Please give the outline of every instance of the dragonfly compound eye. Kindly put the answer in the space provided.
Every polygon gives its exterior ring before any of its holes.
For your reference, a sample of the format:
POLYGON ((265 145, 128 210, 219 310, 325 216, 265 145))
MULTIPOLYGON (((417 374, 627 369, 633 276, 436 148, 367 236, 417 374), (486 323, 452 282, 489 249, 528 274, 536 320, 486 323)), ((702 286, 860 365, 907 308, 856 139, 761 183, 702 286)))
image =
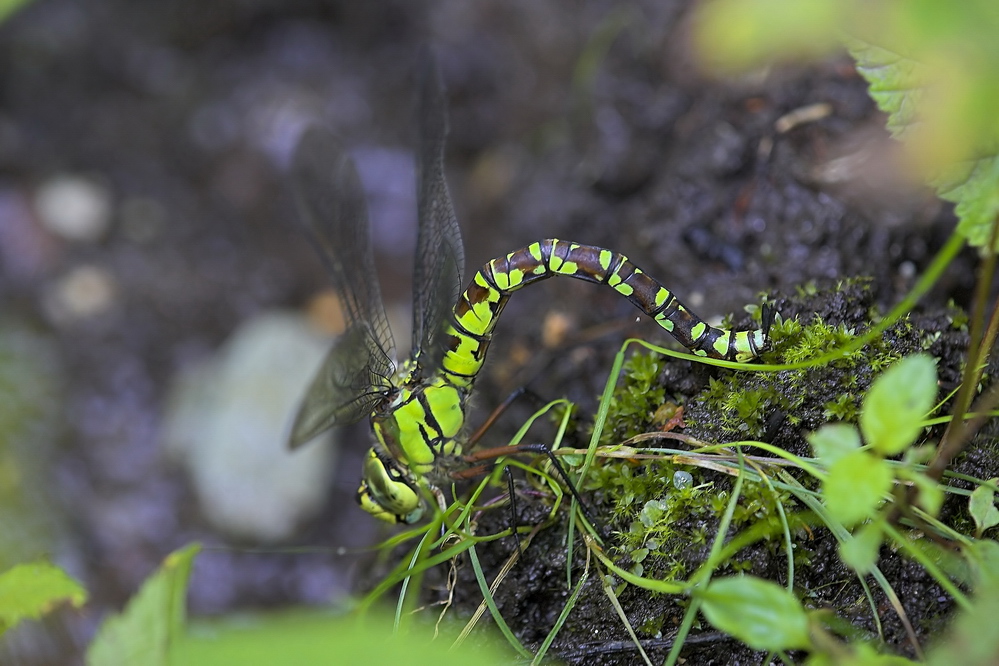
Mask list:
POLYGON ((409 477, 391 461, 384 461, 375 450, 371 449, 365 462, 361 484, 357 493, 357 499, 363 510, 375 517, 387 522, 411 524, 417 522, 423 517, 424 503, 414 481, 409 477))

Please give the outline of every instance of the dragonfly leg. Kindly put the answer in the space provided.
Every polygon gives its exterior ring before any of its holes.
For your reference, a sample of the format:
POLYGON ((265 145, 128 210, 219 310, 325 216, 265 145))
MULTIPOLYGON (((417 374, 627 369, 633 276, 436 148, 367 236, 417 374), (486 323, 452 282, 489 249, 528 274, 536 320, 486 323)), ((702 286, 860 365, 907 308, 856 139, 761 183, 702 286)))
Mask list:
POLYGON ((459 479, 467 479, 485 472, 489 465, 483 461, 490 461, 505 456, 529 453, 545 455, 550 460, 556 472, 580 507, 586 519, 599 533, 603 534, 602 526, 594 517, 566 471, 556 456, 547 445, 540 443, 526 443, 528 444, 510 445, 486 449, 462 456, 463 461, 469 463, 478 463, 474 466, 451 474, 452 478, 459 479))
POLYGON ((510 506, 510 521, 511 535, 515 542, 518 556, 522 560, 523 554, 518 533, 519 521, 519 514, 517 508, 517 502, 513 475, 509 465, 504 468, 504 475, 507 481, 510 506))
POLYGON ((519 398, 528 392, 526 386, 520 386, 509 394, 489 415, 486 419, 472 434, 467 440, 467 446, 472 447, 478 442, 501 415, 519 398))

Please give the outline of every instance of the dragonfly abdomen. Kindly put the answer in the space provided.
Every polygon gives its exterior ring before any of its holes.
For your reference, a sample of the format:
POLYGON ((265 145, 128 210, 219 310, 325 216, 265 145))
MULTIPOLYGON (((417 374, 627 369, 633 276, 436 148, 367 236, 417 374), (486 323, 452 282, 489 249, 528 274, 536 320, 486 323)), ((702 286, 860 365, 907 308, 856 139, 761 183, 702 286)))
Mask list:
POLYGON ((694 354, 729 360, 747 361, 759 356, 766 344, 766 330, 734 332, 710 326, 688 308, 669 290, 622 254, 608 249, 555 239, 545 239, 490 261, 477 272, 454 308, 454 320, 448 331, 449 342, 442 364, 442 371, 458 385, 470 385, 482 365, 494 327, 510 295, 528 284, 560 275, 610 286, 658 323, 694 354))

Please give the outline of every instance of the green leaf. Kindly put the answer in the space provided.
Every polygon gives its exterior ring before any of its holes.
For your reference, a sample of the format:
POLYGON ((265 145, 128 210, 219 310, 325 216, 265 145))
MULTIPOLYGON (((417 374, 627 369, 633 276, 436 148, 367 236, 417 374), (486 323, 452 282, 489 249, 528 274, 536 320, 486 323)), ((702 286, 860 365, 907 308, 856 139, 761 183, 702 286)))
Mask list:
POLYGON ((705 590, 695 592, 695 596, 702 602, 701 610, 710 623, 720 630, 732 635, 753 649, 771 651, 808 648, 811 644, 807 617, 801 603, 787 590, 773 582, 749 576, 738 576, 714 580, 705 590))
MULTIPOLYGON (((919 126, 917 116, 925 107, 925 99, 933 78, 925 64, 905 54, 852 37, 845 39, 848 50, 856 60, 857 71, 868 81, 870 95, 881 110, 888 114, 887 127, 893 136, 905 140, 910 131, 919 126)), ((956 204, 955 211, 959 219, 958 232, 964 235, 973 246, 980 247, 987 245, 993 224, 999 211, 999 150, 987 138, 975 135, 970 140, 978 139, 978 150, 965 158, 938 164, 936 175, 929 180, 940 197, 956 204)), ((971 78, 971 85, 975 85, 974 72, 963 71, 962 75, 971 78)), ((981 86, 992 85, 984 76, 977 84, 981 86)), ((960 121, 960 115, 948 118, 952 122, 960 121)), ((947 135, 942 130, 940 140, 946 141, 947 135)))
POLYGON ((865 398, 860 420, 860 426, 866 442, 882 455, 887 456, 898 454, 913 443, 922 431, 922 420, 933 405, 937 394, 936 369, 932 358, 924 354, 917 354, 903 359, 884 372, 873 384, 865 398))
POLYGON ((718 69, 741 69, 781 57, 787 59, 822 55, 836 47, 836 28, 842 24, 847 5, 841 0, 715 0, 695 4, 696 14, 693 22, 695 43, 703 60, 718 69))
POLYGON ((945 498, 945 494, 939 483, 932 479, 922 472, 917 472, 911 475, 911 479, 918 490, 918 494, 915 501, 916 505, 922 508, 930 515, 935 517, 938 516, 945 498))
POLYGON ((168 649, 184 630, 186 588, 194 558, 201 548, 198 544, 192 544, 167 556, 159 570, 144 582, 141 589, 130 601, 122 614, 108 618, 100 628, 86 655, 87 666, 127 666, 137 664, 145 666, 165 666, 170 663, 168 649))
POLYGON ((11 628, 23 619, 38 619, 61 603, 67 602, 78 608, 86 601, 86 592, 82 586, 58 567, 44 562, 37 562, 18 565, 0 574, 0 634, 11 628))
POLYGON ((999 152, 988 150, 982 156, 948 165, 939 172, 930 182, 942 199, 956 204, 955 212, 959 220, 957 231, 966 237, 969 243, 975 247, 984 247, 988 245, 994 223, 999 213, 999 152))
MULTIPOLYGON (((983 485, 976 488, 972 493, 969 502, 969 510, 975 522, 977 530, 979 537, 984 530, 999 524, 999 509, 996 508, 994 501, 994 491, 990 488, 983 485)), ((998 483, 999 479, 992 479, 991 483, 998 483)))
POLYGON ((816 457, 826 464, 831 465, 843 456, 856 450, 861 447, 861 440, 856 428, 850 424, 842 423, 827 424, 806 436, 807 440, 812 447, 816 457))
POLYGON ((6 20, 7 17, 12 14, 23 6, 29 3, 32 0, 0 0, 0 21, 6 20))
POLYGON ((271 613, 248 614, 216 620, 193 622, 189 633, 179 638, 172 650, 170 663, 174 666, 213 666, 226 665, 255 666, 331 664, 386 664, 402 666, 406 664, 431 664, 435 666, 488 666, 515 663, 515 656, 510 649, 479 633, 475 639, 452 650, 453 636, 443 635, 434 640, 432 628, 419 623, 410 634, 395 634, 392 618, 372 613, 362 617, 335 615, 327 611, 294 610, 271 613))
POLYGON ((853 654, 843 651, 832 653, 818 654, 808 659, 807 666, 915 666, 919 663, 900 656, 878 653, 872 646, 858 641, 850 645, 853 654))
POLYGON ((874 516, 885 495, 889 492, 893 479, 892 470, 885 461, 863 450, 858 450, 841 458, 829 468, 829 472, 823 487, 823 493, 828 510, 832 516, 846 526, 851 526, 874 516))
POLYGON ((974 540, 966 549, 968 561, 972 566, 975 576, 975 593, 981 595, 985 589, 999 589, 999 543, 993 540, 974 540))
POLYGON ((880 548, 883 538, 881 521, 861 526, 854 535, 841 542, 839 546, 839 552, 842 560, 859 574, 865 575, 873 569, 877 561, 880 548))
POLYGON ((920 105, 925 95, 925 88, 929 83, 929 74, 922 63, 897 51, 873 44, 855 37, 845 37, 844 42, 851 56, 855 59, 857 72, 868 82, 870 95, 880 110, 888 114, 887 128, 894 137, 902 138, 906 130, 914 126, 920 105))
MULTIPOLYGON (((999 662, 999 633, 995 629, 996 618, 999 614, 999 578, 994 571, 989 575, 983 576, 976 590, 971 609, 961 612, 950 626, 944 639, 938 642, 927 656, 926 663, 930 666, 949 666, 956 664, 963 666, 993 666, 999 662)), ((992 552, 987 558, 995 564, 996 553, 992 552)), ((989 550, 996 550, 991 546, 989 550)))

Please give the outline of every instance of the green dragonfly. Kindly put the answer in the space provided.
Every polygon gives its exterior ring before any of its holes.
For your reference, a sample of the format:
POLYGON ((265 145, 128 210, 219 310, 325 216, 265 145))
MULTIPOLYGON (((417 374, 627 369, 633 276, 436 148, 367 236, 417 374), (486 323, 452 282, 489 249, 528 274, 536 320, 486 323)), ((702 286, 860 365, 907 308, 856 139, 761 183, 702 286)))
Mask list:
POLYGON ((331 133, 316 128, 306 132, 296 148, 290 176, 298 210, 328 267, 346 313, 347 327, 327 356, 308 391, 294 421, 289 445, 296 448, 331 427, 348 425, 369 416, 375 440, 365 460, 357 498, 362 508, 377 518, 395 523, 416 523, 426 512, 425 498, 439 493, 436 486, 472 458, 462 456, 462 439, 468 398, 485 359, 497 320, 512 293, 529 284, 558 275, 608 285, 648 315, 696 355, 739 361, 754 360, 766 347, 773 314, 765 307, 762 329, 736 332, 711 327, 681 303, 675 295, 621 254, 610 250, 557 239, 541 240, 486 263, 461 292, 465 251, 444 176, 444 148, 447 131, 446 101, 440 75, 432 58, 426 58, 419 77, 418 219, 419 226, 414 275, 412 352, 409 359, 397 365, 393 359, 393 342, 376 277, 363 192, 352 160, 331 133))

